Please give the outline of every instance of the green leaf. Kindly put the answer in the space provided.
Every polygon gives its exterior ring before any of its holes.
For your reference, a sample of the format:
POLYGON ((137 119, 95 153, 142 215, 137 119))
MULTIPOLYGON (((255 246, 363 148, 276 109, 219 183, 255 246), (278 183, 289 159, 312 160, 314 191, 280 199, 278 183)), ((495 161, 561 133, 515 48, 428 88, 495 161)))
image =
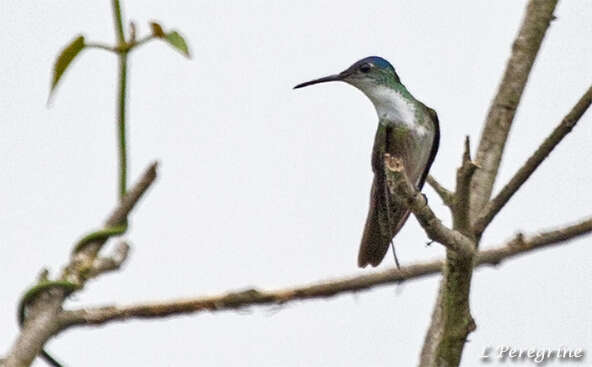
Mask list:
POLYGON ((164 39, 166 42, 174 48, 181 52, 181 53, 189 59, 190 55, 188 47, 184 39, 178 32, 174 31, 167 33, 164 39))
POLYGON ((50 97, 53 92, 59 81, 66 70, 73 60, 80 52, 85 46, 85 40, 83 36, 78 36, 68 45, 64 49, 58 57, 54 66, 53 71, 53 76, 51 84, 50 93, 50 97))

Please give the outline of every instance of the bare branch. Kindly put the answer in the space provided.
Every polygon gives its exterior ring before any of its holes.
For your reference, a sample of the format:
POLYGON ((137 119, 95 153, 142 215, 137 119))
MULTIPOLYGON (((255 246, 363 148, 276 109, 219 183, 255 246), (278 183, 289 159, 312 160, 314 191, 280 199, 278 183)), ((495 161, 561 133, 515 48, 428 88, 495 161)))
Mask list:
POLYGON ((483 209, 475 221, 473 228, 475 233, 479 236, 485 229, 497 214, 520 188, 532 174, 562 140, 573 129, 592 103, 592 85, 560 123, 529 158, 525 163, 514 175, 511 179, 494 198, 483 209))
POLYGON ((396 194, 413 213, 421 224, 429 238, 451 249, 464 255, 471 255, 474 251, 474 245, 472 240, 457 231, 454 231, 444 226, 431 209, 422 195, 409 180, 407 176, 401 159, 385 153, 385 169, 387 177, 387 183, 392 194, 396 194))
MULTIPOLYGON (((422 352, 421 363, 434 359, 434 366, 458 366, 467 335, 475 329, 475 324, 470 312, 469 302, 470 286, 474 264, 476 243, 458 230, 452 230, 442 225, 440 221, 431 210, 421 195, 410 182, 406 174, 401 159, 385 154, 385 170, 390 191, 398 195, 393 196, 398 199, 412 211, 430 238, 447 246, 447 254, 443 272, 444 276, 441 283, 431 323, 422 352)), ((466 161, 470 163, 468 148, 466 154, 466 161)), ((465 166, 470 169, 469 165, 465 166)))
MULTIPOLYGON (((463 266, 464 262, 460 262, 451 255, 455 254, 448 250, 446 266, 432 318, 432 322, 427 334, 421 355, 420 366, 459 365, 448 362, 460 362, 463 346, 469 333, 474 330, 476 326, 470 314, 468 307, 468 298, 457 296, 470 279, 471 274, 457 271, 458 266, 463 266), (458 279, 453 279, 456 273, 458 279), (456 285, 451 289, 450 284, 456 285), (447 307, 453 309, 447 311, 447 307), (455 282, 450 281, 451 277, 455 282), (450 266, 451 262, 454 266, 450 266)), ((502 261, 527 252, 563 243, 592 232, 592 216, 575 224, 566 226, 560 229, 545 231, 526 239, 521 233, 501 247, 479 252, 475 259, 475 265, 489 264, 498 265, 502 261)))
POLYGON ((452 208, 454 197, 454 193, 447 189, 443 186, 432 176, 428 175, 426 181, 434 190, 440 197, 445 205, 452 208))
MULTIPOLYGON (((521 28, 514 42, 511 55, 496 96, 491 106, 486 119, 476 157, 481 168, 472 174, 468 215, 455 218, 454 228, 470 227, 479 212, 489 200, 492 188, 496 178, 509 131, 530 72, 547 29, 552 19, 557 0, 530 0, 526 12, 521 28)), ((470 312, 469 297, 474 259, 470 256, 461 256, 456 252, 447 250, 446 264, 430 327, 426 336, 420 359, 420 367, 459 366, 466 339, 476 326, 470 312)), ((459 201, 457 191, 455 199, 459 201)), ((466 208, 461 200, 461 207, 466 208)))
POLYGON ((271 304, 280 305, 293 301, 331 297, 346 292, 355 292, 386 284, 396 283, 440 272, 442 265, 442 261, 433 261, 427 263, 417 264, 372 274, 325 282, 307 286, 271 291, 261 291, 254 289, 236 292, 231 292, 218 296, 133 305, 120 307, 114 306, 67 311, 63 312, 61 318, 65 326, 73 326, 83 324, 90 324, 97 325, 112 321, 136 318, 159 318, 181 314, 209 311, 214 312, 241 308, 246 306, 271 304))
POLYGON ((490 198, 493 185, 495 181, 509 131, 511 127, 518 104, 519 105, 524 88, 543 39, 553 17, 553 13, 558 0, 530 0, 528 4, 523 22, 512 48, 512 52, 496 96, 490 107, 485 123, 477 153, 476 160, 482 168, 476 171, 472 181, 471 194, 471 218, 475 218, 490 198))
POLYGON ((93 278, 98 276, 104 273, 111 272, 119 270, 121 266, 127 259, 129 252, 130 246, 126 242, 122 241, 117 246, 114 251, 113 255, 106 257, 97 257, 94 261, 92 266, 89 272, 88 279, 93 278))
POLYGON ((457 174, 456 191, 454 196, 453 217, 454 224, 453 228, 467 234, 470 232, 469 214, 470 194, 470 186, 471 180, 475 171, 479 166, 471 160, 470 145, 469 135, 465 137, 464 150, 461 166, 457 170, 457 174))
MULTIPOLYGON (((423 277, 441 272, 444 263, 442 259, 369 274, 322 282, 311 285, 271 291, 260 291, 253 289, 237 292, 230 292, 218 296, 145 303, 126 306, 108 306, 67 311, 61 312, 60 321, 64 328, 83 325, 99 325, 115 321, 123 321, 131 319, 145 319, 169 317, 181 314, 195 313, 207 311, 213 312, 236 309, 256 305, 283 305, 290 302, 312 299, 333 297, 344 293, 368 290, 374 287, 392 284, 423 277)), ((562 243, 588 233, 592 232, 592 217, 575 224, 559 229, 541 233, 526 239, 521 235, 498 248, 480 251, 476 257, 476 265, 497 265, 504 260, 535 250, 562 243)))
MULTIPOLYGON (((28 366, 41 351, 47 340, 56 334, 61 327, 58 319, 62 304, 65 298, 65 290, 58 287, 52 287, 39 296, 29 305, 26 319, 22 330, 3 363, 2 367, 15 367, 28 366)), ((154 181, 156 177, 156 162, 146 170, 138 183, 131 189, 111 215, 107 221, 107 227, 125 221, 128 215, 138 201, 154 181)), ((76 282, 88 278, 88 274, 81 274, 88 271, 94 262, 96 256, 104 241, 98 241, 87 246, 74 256, 64 270, 61 280, 76 282), (90 264, 88 267, 80 264, 90 264)))
POLYGON ((592 217, 589 217, 567 226, 564 226, 554 230, 548 230, 526 238, 521 234, 519 234, 505 246, 504 251, 498 251, 495 253, 484 252, 483 260, 492 263, 496 260, 501 261, 507 257, 522 253, 529 250, 542 248, 547 246, 556 245, 569 241, 592 232, 592 217))

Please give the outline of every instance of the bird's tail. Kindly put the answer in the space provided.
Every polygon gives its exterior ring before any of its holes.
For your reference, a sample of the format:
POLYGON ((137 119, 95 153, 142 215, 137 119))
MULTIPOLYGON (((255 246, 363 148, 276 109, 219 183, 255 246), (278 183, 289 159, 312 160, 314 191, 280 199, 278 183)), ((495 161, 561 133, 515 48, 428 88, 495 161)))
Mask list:
POLYGON ((395 236, 406 221, 410 213, 407 209, 394 208, 392 203, 387 203, 385 195, 376 186, 380 186, 375 178, 372 186, 369 210, 361 242, 358 258, 358 266, 363 267, 369 264, 376 267, 382 261, 394 236, 395 236), (390 207, 390 210, 386 209, 390 207))

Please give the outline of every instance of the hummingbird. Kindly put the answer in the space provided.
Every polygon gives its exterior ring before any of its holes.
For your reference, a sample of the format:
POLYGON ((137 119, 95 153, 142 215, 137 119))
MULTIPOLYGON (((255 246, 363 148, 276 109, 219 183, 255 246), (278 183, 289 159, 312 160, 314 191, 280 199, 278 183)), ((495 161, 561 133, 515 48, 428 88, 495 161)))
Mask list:
POLYGON ((410 210, 398 204, 397 198, 392 196, 388 189, 384 167, 384 157, 386 153, 402 159, 408 177, 418 190, 422 189, 438 150, 440 134, 437 113, 415 98, 402 83, 393 66, 386 59, 376 56, 370 56, 358 61, 342 72, 295 85, 295 89, 326 82, 341 81, 354 86, 367 96, 375 107, 378 117, 378 126, 374 142, 371 160, 372 169, 374 174, 370 195, 369 209, 361 241, 358 258, 358 266, 363 268, 370 264, 374 266, 380 265, 391 243, 397 267, 399 266, 392 240, 408 219, 410 210))

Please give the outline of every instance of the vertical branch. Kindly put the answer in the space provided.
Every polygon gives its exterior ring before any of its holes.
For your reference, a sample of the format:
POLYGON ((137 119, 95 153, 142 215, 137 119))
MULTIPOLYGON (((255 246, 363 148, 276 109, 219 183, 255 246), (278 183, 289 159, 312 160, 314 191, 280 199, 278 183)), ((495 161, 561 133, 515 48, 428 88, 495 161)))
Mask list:
MULTIPOLYGON (((384 167, 390 193, 395 194, 399 201, 410 209, 430 238, 442 244, 447 248, 445 265, 443 271, 443 276, 438 295, 438 299, 433 313, 432 320, 421 355, 421 366, 437 367, 442 366, 458 366, 460 362, 465 343, 468 336, 476 327, 470 312, 469 300, 471 281, 475 258, 475 241, 456 228, 452 230, 442 225, 407 177, 401 159, 385 154, 384 167)), ((465 145, 465 153, 463 157, 463 164, 459 170, 459 187, 456 194, 464 191, 468 192, 468 186, 471 174, 476 170, 470 159, 469 142, 467 137, 465 145)))
POLYGON ((471 255, 463 254, 447 248, 446 258, 437 298, 432 315, 430 326, 426 334, 420 357, 419 367, 459 366, 465 344, 469 334, 476 329, 476 325, 471 314, 469 301, 472 275, 476 257, 471 255))
POLYGON ((123 44, 125 41, 123 26, 123 22, 122 17, 120 4, 119 0, 113 0, 112 2, 113 14, 116 31, 117 40, 119 45, 123 44))
POLYGON ((117 114, 118 124, 118 142, 119 164, 119 188, 118 192, 120 201, 125 196, 127 187, 127 157, 126 134, 126 100, 127 78, 127 51, 123 51, 118 55, 119 61, 118 100, 118 110, 117 114))
MULTIPOLYGON (((467 336, 477 327, 471 315, 469 299, 475 256, 473 251, 460 252, 447 247, 446 259, 437 299, 432 316, 431 324, 426 335, 420 358, 420 367, 453 366, 459 366, 467 336)), ((470 185, 472 177, 478 167, 471 159, 469 136, 465 140, 461 165, 457 171, 456 188, 451 207, 453 214, 453 228, 455 233, 461 233, 472 240, 473 235, 470 229, 469 212, 470 185)), ((470 249, 473 250, 476 246, 476 242, 470 241, 470 249)))
POLYGON ((118 139, 119 173, 118 190, 120 201, 125 195, 127 187, 127 157, 126 134, 126 107, 125 109, 127 82, 127 53, 126 44, 123 27, 123 23, 120 4, 119 0, 113 0, 112 4, 114 21, 117 40, 119 64, 118 79, 118 109, 117 107, 118 139))
MULTIPOLYGON (((529 75, 545 34, 553 17, 553 12, 559 0, 530 0, 521 27, 512 47, 512 52, 496 96, 487 115, 476 157, 477 165, 471 163, 468 144, 465 145, 465 152, 462 165, 457 174, 457 190, 455 194, 454 217, 454 230, 471 235, 470 227, 480 211, 489 200, 512 123, 529 75)), ((475 257, 447 249, 447 257, 439 292, 429 329, 424 342, 420 360, 420 367, 459 366, 467 337, 476 327, 470 312, 469 298, 471 281, 475 257)))
POLYGON ((472 181, 471 190, 470 215, 473 220, 489 199, 498 171, 508 134, 530 72, 546 32, 553 17, 553 12, 559 0, 530 0, 521 27, 512 47, 512 52, 503 77, 494 100, 491 105, 487 116, 476 156, 476 160, 482 168, 475 172, 472 181))
POLYGON ((453 216, 453 228, 464 233, 465 235, 469 235, 470 229, 469 213, 470 205, 470 185, 472 177, 478 167, 471 159, 470 146, 470 141, 469 136, 465 136, 464 151, 462 158, 461 166, 457 170, 456 187, 456 191, 454 195, 453 216))

